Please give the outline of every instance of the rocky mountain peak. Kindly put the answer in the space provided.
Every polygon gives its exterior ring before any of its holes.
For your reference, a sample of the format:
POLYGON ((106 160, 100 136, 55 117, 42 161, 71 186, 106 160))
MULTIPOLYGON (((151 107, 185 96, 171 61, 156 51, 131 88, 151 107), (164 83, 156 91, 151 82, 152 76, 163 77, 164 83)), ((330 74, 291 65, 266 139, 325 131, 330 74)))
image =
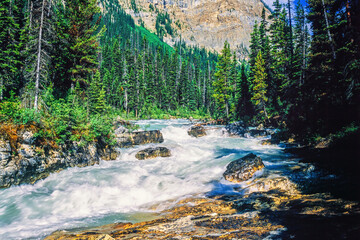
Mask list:
MULTIPOLYGON (((232 50, 236 50, 238 57, 243 58, 247 56, 247 48, 249 47, 250 37, 255 21, 260 21, 261 14, 264 4, 259 0, 118 0, 126 12, 132 16, 138 24, 142 24, 151 31, 156 32, 156 20, 159 14, 167 13, 171 21, 171 28, 174 30, 172 34, 166 33, 163 38, 165 42, 172 45, 180 39, 189 45, 195 45, 220 52, 226 40, 230 43, 232 50)), ((267 14, 271 13, 267 10, 267 14)))

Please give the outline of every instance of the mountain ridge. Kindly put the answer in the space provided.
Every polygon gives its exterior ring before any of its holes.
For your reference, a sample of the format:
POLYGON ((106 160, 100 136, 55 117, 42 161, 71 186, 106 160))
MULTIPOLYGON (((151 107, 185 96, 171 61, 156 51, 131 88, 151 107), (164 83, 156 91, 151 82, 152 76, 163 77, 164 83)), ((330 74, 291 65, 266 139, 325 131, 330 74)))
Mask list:
POLYGON ((202 0, 164 0, 160 1, 156 0, 118 0, 120 4, 128 14, 132 16, 136 23, 143 26, 153 32, 159 33, 159 16, 166 14, 168 18, 167 27, 170 33, 164 30, 163 41, 172 46, 177 42, 181 41, 189 45, 203 47, 211 51, 220 52, 225 41, 229 41, 232 51, 236 51, 237 57, 243 59, 247 57, 250 43, 250 37, 255 21, 260 21, 262 9, 266 8, 266 14, 269 16, 270 12, 266 5, 260 0, 214 0, 210 1, 202 0))

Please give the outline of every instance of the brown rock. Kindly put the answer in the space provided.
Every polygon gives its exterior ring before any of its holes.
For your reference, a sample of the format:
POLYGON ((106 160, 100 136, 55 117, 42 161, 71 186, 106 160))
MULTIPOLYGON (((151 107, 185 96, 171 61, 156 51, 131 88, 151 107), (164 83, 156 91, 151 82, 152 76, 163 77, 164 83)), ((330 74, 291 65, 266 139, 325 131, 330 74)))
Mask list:
POLYGON ((171 151, 168 149, 164 147, 157 147, 155 148, 147 148, 138 152, 135 157, 140 160, 151 159, 151 158, 162 157, 170 157, 171 155, 171 151))
POLYGON ((158 130, 152 130, 150 131, 139 131, 130 133, 126 133, 118 136, 116 138, 118 147, 124 148, 128 148, 133 146, 136 145, 141 145, 151 143, 161 143, 164 141, 162 133, 158 130))
POLYGON ((188 131, 188 133, 190 136, 197 137, 195 138, 201 137, 206 135, 206 131, 205 131, 204 127, 203 127, 200 125, 194 125, 196 126, 192 126, 188 131))
POLYGON ((254 154, 251 153, 237 160, 232 161, 232 162, 227 165, 227 168, 223 175, 226 180, 237 183, 248 180, 249 179, 253 176, 255 172, 265 167, 260 157, 259 157, 254 154))

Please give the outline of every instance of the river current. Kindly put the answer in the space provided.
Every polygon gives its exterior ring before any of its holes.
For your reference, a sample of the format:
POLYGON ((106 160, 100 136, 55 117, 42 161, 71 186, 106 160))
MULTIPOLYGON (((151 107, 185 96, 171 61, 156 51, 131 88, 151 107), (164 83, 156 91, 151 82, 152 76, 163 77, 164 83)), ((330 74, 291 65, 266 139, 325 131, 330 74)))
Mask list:
POLYGON ((188 135, 187 130, 191 124, 188 120, 146 120, 135 122, 144 130, 160 129, 164 137, 164 142, 160 144, 149 144, 127 149, 121 149, 121 155, 116 161, 103 161, 98 165, 81 168, 76 167, 52 174, 46 179, 38 181, 34 185, 26 184, 0 190, 0 239, 41 239, 54 231, 64 229, 73 229, 96 226, 123 221, 137 222, 151 219, 154 211, 159 211, 167 206, 160 204, 157 210, 149 207, 157 203, 182 198, 196 194, 200 195, 233 194, 235 188, 237 194, 241 194, 240 188, 246 188, 246 183, 240 184, 233 184, 224 180, 222 176, 228 163, 251 152, 262 158, 266 168, 257 174, 269 177, 279 175, 284 175, 289 168, 304 164, 284 153, 279 146, 262 146, 259 138, 244 138, 228 136, 221 126, 208 126, 208 135, 200 138, 195 138, 188 135), (150 146, 164 146, 171 150, 172 156, 168 158, 159 158, 142 161, 136 160, 135 155, 138 151, 150 146))

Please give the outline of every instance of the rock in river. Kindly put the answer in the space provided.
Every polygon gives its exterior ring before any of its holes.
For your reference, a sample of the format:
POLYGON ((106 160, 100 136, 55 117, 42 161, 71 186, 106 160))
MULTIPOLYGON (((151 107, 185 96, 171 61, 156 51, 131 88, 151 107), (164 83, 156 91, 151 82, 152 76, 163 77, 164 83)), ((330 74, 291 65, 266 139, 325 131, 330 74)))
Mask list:
POLYGON ((171 156, 171 151, 168 149, 164 147, 157 147, 155 148, 147 148, 138 152, 135 157, 140 160, 148 159, 152 158, 161 157, 167 157, 171 156))
POLYGON ((226 180, 237 183, 248 180, 249 179, 253 176, 255 172, 265 167, 264 166, 264 165, 260 157, 259 157, 252 153, 249 154, 237 160, 235 160, 231 162, 227 165, 227 168, 223 175, 226 180))
POLYGON ((127 148, 131 147, 135 145, 139 145, 151 143, 161 143, 164 141, 162 133, 158 130, 152 130, 150 131, 138 131, 130 133, 125 133, 117 135, 116 134, 117 145, 118 147, 127 148))
POLYGON ((243 137, 246 132, 247 132, 247 128, 243 121, 239 121, 237 122, 236 122, 226 125, 225 128, 230 135, 238 135, 243 137))
POLYGON ((188 131, 188 133, 189 135, 197 138, 197 137, 201 137, 206 135, 206 131, 205 131, 204 127, 203 127, 200 125, 194 125, 196 126, 192 126, 188 131))

